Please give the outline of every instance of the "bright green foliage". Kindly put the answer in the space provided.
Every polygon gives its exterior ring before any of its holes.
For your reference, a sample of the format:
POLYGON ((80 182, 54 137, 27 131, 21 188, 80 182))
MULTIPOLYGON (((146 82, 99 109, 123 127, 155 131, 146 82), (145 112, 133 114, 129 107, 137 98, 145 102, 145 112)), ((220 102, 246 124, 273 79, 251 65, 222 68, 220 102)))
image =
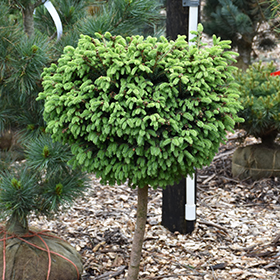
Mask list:
MULTIPOLYGON (((56 46, 61 54, 66 45, 76 46, 79 38, 80 34, 84 34, 94 37, 96 32, 101 33, 108 31, 115 35, 129 36, 134 34, 146 36, 162 34, 165 21, 164 17, 159 13, 163 6, 160 0, 151 1, 149 0, 110 0, 106 1, 82 0, 53 0, 52 2, 58 13, 61 19, 63 27, 63 37, 57 42, 56 46)), ((56 29, 52 19, 45 7, 42 5, 36 8, 35 19, 35 27, 43 33, 55 38, 56 36, 56 29)))
MULTIPOLYGON (((45 123, 42 116, 43 102, 35 102, 39 92, 43 90, 41 75, 44 68, 50 66, 51 62, 55 62, 62 52, 65 45, 72 45, 76 47, 81 29, 92 31, 92 26, 101 26, 106 28, 110 26, 110 31, 131 36, 131 31, 136 32, 142 30, 143 34, 151 31, 147 26, 156 25, 159 13, 159 6, 157 1, 140 0, 120 0, 98 1, 100 5, 98 13, 90 15, 89 8, 97 1, 89 0, 52 0, 61 18, 63 26, 63 35, 60 40, 56 41, 56 31, 54 23, 42 1, 38 0, 0 0, 0 136, 8 130, 19 132, 17 136, 18 143, 10 142, 10 151, 0 151, 0 180, 0 211, 3 216, 19 218, 22 223, 26 223, 26 216, 31 212, 49 215, 61 210, 61 206, 68 204, 75 198, 83 194, 85 178, 85 174, 78 169, 73 170, 67 163, 73 156, 68 145, 52 142, 49 135, 45 135, 45 123), (17 148, 25 152, 27 160, 21 163, 21 168, 10 162, 18 157, 17 148)), ((0 137, 1 142, 4 137, 0 137)))
POLYGON ((280 76, 271 76, 270 73, 274 72, 276 67, 273 62, 266 64, 259 62, 260 63, 255 63, 248 68, 246 72, 239 70, 236 74, 236 81, 239 85, 239 90, 241 94, 240 99, 242 105, 245 108, 237 114, 246 120, 243 124, 239 124, 239 128, 245 129, 248 134, 261 138, 263 142, 268 141, 273 141, 280 130, 280 76))
POLYGON ((25 134, 37 137, 44 129, 44 122, 42 118, 42 102, 34 102, 38 94, 42 90, 41 83, 41 75, 43 68, 48 66, 60 56, 64 47, 68 45, 76 46, 79 38, 79 34, 83 32, 89 35, 94 35, 94 32, 103 32, 110 31, 116 34, 131 35, 139 31, 143 34, 147 31, 148 24, 157 26, 160 18, 160 6, 157 1, 143 0, 112 0, 99 2, 99 11, 91 15, 88 9, 97 1, 89 0, 58 0, 52 1, 60 16, 63 26, 63 36, 57 43, 56 38, 56 29, 53 21, 48 11, 40 1, 13 0, 15 1, 0 1, 0 115, 0 133, 9 128, 23 129, 25 134), (34 17, 35 29, 34 34, 29 37, 25 34, 22 19, 22 12, 26 9, 35 9, 34 17))
POLYGON ((173 184, 183 176, 193 173, 194 169, 210 163, 218 148, 221 141, 225 138, 226 130, 232 130, 236 121, 241 120, 235 115, 240 106, 236 100, 239 96, 231 74, 235 68, 228 65, 235 53, 223 50, 230 48, 229 41, 221 41, 213 36, 213 47, 207 47, 199 42, 203 26, 199 25, 199 34, 196 45, 189 46, 184 36, 179 36, 176 41, 169 41, 163 37, 158 38, 149 37, 145 40, 140 36, 127 37, 113 36, 108 32, 104 35, 96 34, 97 39, 82 35, 77 48, 67 47, 58 62, 45 69, 42 75, 44 91, 39 94, 39 100, 45 100, 44 118, 47 123, 47 131, 51 133, 54 140, 71 144, 71 150, 75 157, 71 162, 76 166, 82 165, 84 170, 96 173, 97 177, 101 177, 104 184, 120 184, 129 179, 129 185, 142 187, 148 184, 155 188, 173 184))

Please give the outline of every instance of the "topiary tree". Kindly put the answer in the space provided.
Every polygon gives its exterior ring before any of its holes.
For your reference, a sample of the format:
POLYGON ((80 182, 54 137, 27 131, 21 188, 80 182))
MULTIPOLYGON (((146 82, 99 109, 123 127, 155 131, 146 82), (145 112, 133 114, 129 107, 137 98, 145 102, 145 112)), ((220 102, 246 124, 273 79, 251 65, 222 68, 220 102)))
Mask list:
MULTIPOLYGON (((126 35, 141 32, 145 33, 150 32, 153 25, 157 26, 158 20, 161 18, 159 12, 160 7, 157 1, 139 0, 118 0, 102 1, 95 14, 91 9, 96 1, 90 0, 52 1, 61 18, 64 32, 59 41, 54 40, 56 30, 52 19, 44 6, 45 1, 37 0, 0 0, 0 143, 0 169, 5 170, 0 179, 0 206, 2 217, 8 219, 7 229, 10 234, 15 234, 14 230, 23 232, 23 235, 29 235, 28 230, 27 218, 29 213, 34 211, 49 216, 65 199, 70 200, 82 194, 82 189, 78 182, 77 173, 64 163, 63 168, 56 164, 52 164, 54 150, 69 156, 69 146, 59 146, 58 142, 52 146, 50 136, 45 134, 45 123, 42 116, 43 102, 35 102, 39 92, 43 90, 41 76, 44 67, 48 66, 59 57, 65 45, 77 45, 79 31, 92 32, 105 31, 110 27, 110 31, 126 35), (40 139, 40 149, 34 147, 40 156, 28 156, 28 160, 20 163, 24 167, 23 171, 14 170, 11 161, 22 159, 26 156, 30 142, 36 144, 40 139), (36 162, 36 168, 31 168, 31 162, 41 157, 41 161, 36 162), (47 148, 53 148, 51 153, 47 148), (62 168, 64 172, 59 172, 62 168)), ((41 276, 31 273, 38 270, 35 265, 30 267, 21 264, 16 267, 25 267, 29 279, 46 279, 45 274, 41 276)), ((10 280, 9 273, 20 274, 19 279, 26 279, 15 266, 17 261, 6 256, 5 260, 12 260, 6 265, 12 269, 6 275, 10 280)), ((5 236, 1 235, 0 250, 8 243, 5 236)), ((0 274, 2 275, 1 267, 5 267, 0 256, 0 274)), ((33 250, 33 254, 35 261, 38 251, 33 250)), ((61 274, 53 279, 64 279, 61 274)), ((24 257, 28 264, 32 266, 28 258, 24 257)), ((79 258, 80 270, 83 264, 79 258)), ((36 262, 43 267, 42 261, 36 262)), ((28 255, 25 249, 22 255, 28 255)), ((17 251, 16 258, 21 259, 17 251)), ((59 262, 54 259, 55 263, 59 266, 59 262)), ((9 242, 15 239, 9 237, 9 242)), ((35 238, 41 238, 37 234, 35 238)), ((64 270, 60 266, 60 272, 64 270)), ((61 273, 66 277, 66 273, 61 273)))
POLYGON ((66 45, 76 46, 80 33, 82 32, 93 36, 95 32, 104 32, 109 31, 124 35, 138 34, 138 30, 144 29, 148 24, 157 25, 161 17, 159 13, 160 6, 158 1, 140 0, 129 1, 125 0, 119 0, 101 1, 99 13, 91 13, 88 9, 97 1, 87 0, 52 1, 58 12, 62 21, 64 33, 59 41, 53 40, 56 30, 52 19, 44 5, 46 1, 36 0, 0 0, 0 37, 4 39, 0 41, 0 150, 2 141, 1 134, 12 128, 23 133, 37 137, 44 129, 45 125, 41 113, 43 105, 39 102, 34 102, 38 94, 42 90, 41 77, 42 69, 58 59, 66 45))
POLYGON ((38 100, 44 100, 44 118, 47 124, 47 130, 51 133, 54 140, 71 144, 71 150, 75 157, 70 162, 75 166, 83 165, 83 170, 95 173, 97 177, 101 177, 101 183, 113 185, 127 182, 133 188, 138 187, 138 198, 137 219, 127 280, 137 279, 141 255, 141 251, 145 229, 147 209, 148 187, 157 188, 172 184, 188 174, 192 174, 194 169, 210 163, 218 149, 220 142, 225 140, 226 130, 232 130, 236 121, 240 121, 236 114, 240 106, 237 100, 238 92, 231 73, 235 68, 228 65, 233 59, 233 52, 223 50, 230 48, 229 41, 222 41, 213 36, 213 47, 207 48, 201 41, 202 26, 199 24, 196 45, 189 46, 184 36, 179 36, 176 41, 169 41, 163 37, 158 38, 149 37, 145 40, 140 36, 127 37, 96 34, 98 40, 82 34, 76 49, 68 45, 58 62, 45 69, 42 75, 44 91, 39 94, 38 100))

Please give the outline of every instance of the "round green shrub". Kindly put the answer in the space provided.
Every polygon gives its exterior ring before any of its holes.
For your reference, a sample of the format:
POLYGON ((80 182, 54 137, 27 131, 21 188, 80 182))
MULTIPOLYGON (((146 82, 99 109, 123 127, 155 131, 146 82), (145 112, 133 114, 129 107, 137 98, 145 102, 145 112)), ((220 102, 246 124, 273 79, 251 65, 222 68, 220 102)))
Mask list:
POLYGON ((245 120, 245 122, 238 124, 238 128, 244 129, 248 134, 257 138, 261 138, 262 142, 271 145, 280 130, 280 77, 272 75, 270 74, 275 71, 275 66, 273 62, 267 63, 258 62, 251 65, 246 71, 239 70, 235 75, 236 81, 238 84, 238 88, 240 92, 240 101, 244 109, 237 114, 245 120))
POLYGON ((44 117, 47 124, 47 131, 51 133, 54 140, 71 144, 74 157, 70 164, 83 166, 86 171, 95 173, 97 177, 101 177, 102 184, 121 184, 127 180, 132 187, 149 185, 155 188, 172 184, 188 174, 192 174, 194 169, 210 163, 218 149, 220 142, 225 140, 226 130, 232 130, 236 122, 241 120, 236 116, 241 104, 237 101, 239 94, 233 81, 232 72, 235 68, 228 65, 234 60, 231 56, 237 54, 224 49, 229 49, 230 41, 221 41, 213 35, 213 47, 207 47, 200 42, 202 29, 200 24, 196 44, 189 45, 183 36, 178 36, 176 41, 169 41, 163 37, 158 38, 135 36, 124 38, 120 36, 113 36, 108 32, 104 35, 96 34, 97 39, 81 35, 77 48, 67 46, 58 62, 45 69, 42 75, 44 91, 39 94, 38 100, 45 100, 44 117))

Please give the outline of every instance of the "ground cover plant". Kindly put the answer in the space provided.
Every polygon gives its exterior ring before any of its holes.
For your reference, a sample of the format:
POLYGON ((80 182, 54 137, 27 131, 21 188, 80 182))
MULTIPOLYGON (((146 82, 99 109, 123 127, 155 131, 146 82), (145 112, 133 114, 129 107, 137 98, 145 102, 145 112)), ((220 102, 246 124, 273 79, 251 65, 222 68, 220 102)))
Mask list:
POLYGON ((200 41, 203 28, 201 24, 194 45, 189 45, 182 35, 175 41, 169 41, 163 37, 158 38, 149 37, 145 40, 140 36, 127 37, 113 36, 108 32, 103 35, 96 33, 97 39, 82 35, 76 48, 67 46, 58 62, 45 69, 42 75, 44 91, 39 94, 38 100, 44 100, 44 118, 47 124, 47 131, 51 133, 54 140, 70 144, 74 157, 71 161, 74 167, 82 165, 83 170, 94 173, 101 178, 101 184, 122 184, 128 180, 129 187, 138 187, 138 198, 137 219, 127 279, 137 279, 146 221, 148 192, 149 187, 157 188, 172 184, 183 176, 193 173, 193 169, 209 164, 217 151, 221 141, 225 140, 226 130, 232 130, 236 121, 242 121, 236 114, 241 107, 238 101, 238 92, 232 74, 235 67, 229 66, 236 53, 225 50, 230 48, 229 41, 222 41, 213 35, 213 47, 207 47, 200 41))

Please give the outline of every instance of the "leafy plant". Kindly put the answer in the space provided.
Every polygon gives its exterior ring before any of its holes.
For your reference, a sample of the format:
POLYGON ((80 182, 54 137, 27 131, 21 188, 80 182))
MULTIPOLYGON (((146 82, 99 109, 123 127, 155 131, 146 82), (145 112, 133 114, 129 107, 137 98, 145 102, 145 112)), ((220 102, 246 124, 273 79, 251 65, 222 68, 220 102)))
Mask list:
POLYGON ((73 155, 69 151, 69 144, 52 143, 49 135, 45 135, 45 123, 42 116, 43 102, 35 102, 39 92, 43 90, 41 76, 44 67, 49 66, 61 53, 61 49, 66 45, 76 45, 80 28, 83 28, 83 20, 87 17, 91 19, 91 25, 110 27, 110 31, 114 32, 116 27, 121 34, 128 34, 145 29, 148 24, 154 24, 153 15, 158 16, 159 10, 157 2, 144 0, 121 0, 103 1, 98 16, 94 14, 90 15, 86 7, 94 1, 52 1, 62 19, 64 34, 58 42, 52 40, 55 36, 55 30, 53 21, 43 5, 46 1, 36 0, 17 0, 5 1, 1 0, 0 5, 0 134, 0 148, 9 150, 4 152, 0 151, 0 165, 2 170, 0 178, 0 207, 2 218, 8 218, 7 228, 8 232, 13 233, 20 231, 26 232, 28 229, 27 218, 31 211, 49 216, 63 209, 62 206, 69 203, 84 191, 85 174, 77 168, 73 170, 67 163, 73 155), (20 136, 19 146, 28 157, 20 166, 8 163, 8 158, 15 159, 17 155, 10 157, 12 142, 7 145, 3 145, 3 135, 10 130, 20 136), (117 13, 109 8, 112 3, 114 8, 118 8, 117 13), (114 25, 107 25, 107 20, 113 20, 114 25), (110 10, 110 14, 106 16, 103 14, 110 10))
POLYGON ((276 68, 273 62, 265 64, 261 62, 257 62, 250 66, 245 72, 240 69, 235 75, 236 81, 239 85, 238 88, 241 94, 240 97, 240 101, 244 109, 237 114, 246 121, 238 124, 238 127, 244 129, 248 134, 257 138, 261 138, 262 142, 268 145, 272 145, 276 137, 280 130, 280 77, 272 75, 276 68))
POLYGON ((155 188, 172 184, 183 176, 193 173, 193 169, 210 163, 220 144, 225 138, 227 130, 232 130, 236 121, 240 121, 236 114, 241 107, 237 99, 239 95, 231 73, 235 68, 228 65, 236 53, 224 50, 230 48, 229 41, 223 41, 213 36, 214 45, 210 48, 201 43, 202 25, 199 26, 195 45, 188 45, 184 36, 179 36, 176 41, 169 41, 163 37, 157 38, 149 37, 145 40, 141 35, 124 38, 120 36, 113 36, 108 32, 103 35, 96 33, 98 40, 82 34, 76 49, 68 45, 58 62, 45 69, 42 75, 44 91, 39 94, 38 100, 44 100, 44 118, 47 124, 47 131, 51 133, 54 140, 70 144, 72 153, 76 156, 70 162, 76 167, 82 165, 83 170, 95 173, 103 184, 121 184, 128 180, 130 186, 134 187, 138 186, 138 200, 137 219, 129 270, 127 279, 137 279, 146 220, 147 206, 148 186, 155 188))

